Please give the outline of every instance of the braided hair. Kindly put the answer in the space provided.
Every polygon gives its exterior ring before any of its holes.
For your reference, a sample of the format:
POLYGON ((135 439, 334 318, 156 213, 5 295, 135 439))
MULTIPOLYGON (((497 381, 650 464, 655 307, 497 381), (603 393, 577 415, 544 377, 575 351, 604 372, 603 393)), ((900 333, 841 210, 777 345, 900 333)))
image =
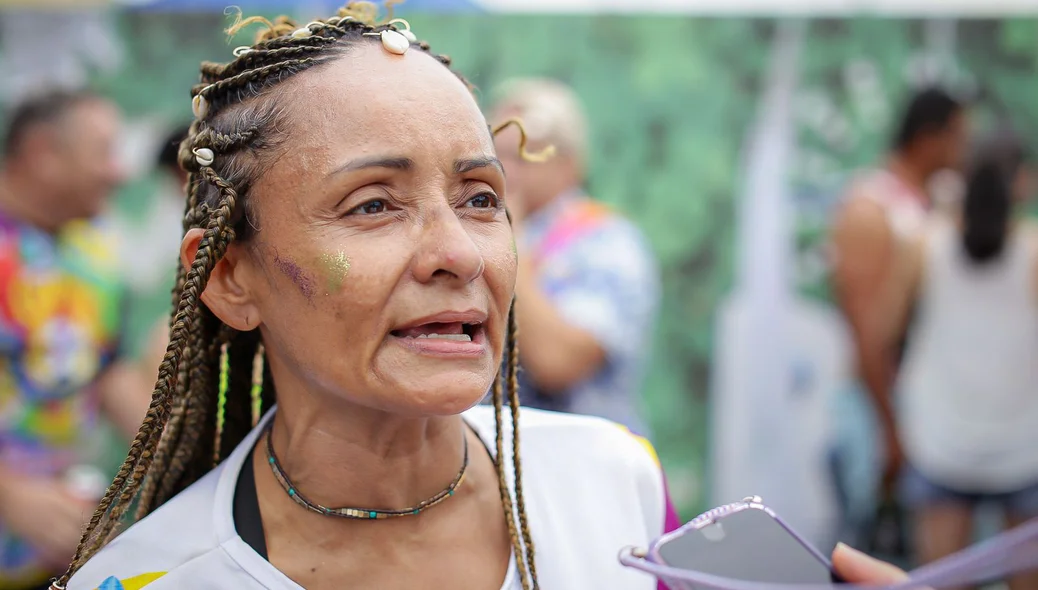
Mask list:
MULTIPOLYGON (((284 97, 280 83, 304 71, 333 61, 366 39, 378 42, 381 31, 396 30, 395 21, 377 22, 377 7, 371 2, 351 2, 330 18, 311 22, 302 27, 284 15, 271 22, 261 17, 237 18, 229 34, 258 21, 266 25, 251 47, 237 49, 230 64, 202 63, 200 81, 191 91, 197 117, 179 148, 178 163, 189 175, 183 228, 205 230, 189 268, 179 268, 174 289, 169 342, 159 370, 150 406, 125 460, 90 520, 67 571, 52 586, 63 590, 75 572, 116 534, 123 520, 139 520, 203 476, 240 444, 254 426, 255 409, 251 394, 254 369, 264 380, 259 409, 272 407, 276 394, 258 330, 239 332, 222 323, 200 299, 212 271, 233 241, 247 242, 254 231, 255 214, 249 202, 250 185, 277 154, 283 137, 277 130, 283 114, 278 102, 284 97), (227 369, 221 374, 222 351, 226 351, 227 369), (227 391, 225 401, 218 401, 217 388, 227 391)), ((492 391, 496 428, 496 472, 508 530, 524 590, 537 589, 533 544, 525 509, 519 447, 516 324, 513 304, 509 316, 504 368, 495 378, 492 391), (507 480, 503 409, 506 394, 510 410, 515 507, 507 480)), ((450 68, 450 58, 432 53, 424 41, 411 44, 450 68)))

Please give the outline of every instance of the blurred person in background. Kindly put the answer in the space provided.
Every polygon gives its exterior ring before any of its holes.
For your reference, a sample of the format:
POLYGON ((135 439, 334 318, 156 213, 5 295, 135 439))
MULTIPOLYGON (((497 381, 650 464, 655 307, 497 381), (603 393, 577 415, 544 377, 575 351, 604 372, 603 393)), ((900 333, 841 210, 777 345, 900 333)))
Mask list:
POLYGON ((175 126, 161 141, 155 163, 158 185, 145 215, 133 219, 117 218, 117 228, 123 242, 135 244, 134 248, 122 253, 122 265, 127 284, 139 295, 146 295, 158 290, 167 293, 172 289, 176 270, 176 257, 183 231, 182 224, 185 207, 183 194, 187 176, 180 168, 176 158, 180 142, 188 135, 188 124, 175 126))
MULTIPOLYGON (((892 150, 881 167, 861 173, 851 181, 830 236, 834 256, 832 280, 837 303, 850 326, 860 381, 873 402, 885 455, 882 465, 882 489, 884 504, 892 497, 901 465, 901 448, 897 437, 890 388, 897 360, 885 346, 883 311, 880 302, 892 268, 908 242, 924 225, 931 202, 928 184, 941 171, 958 168, 963 155, 967 131, 966 111, 960 102, 941 89, 929 88, 914 95, 908 103, 894 137, 892 150)), ((866 461, 856 460, 857 453, 869 454, 862 446, 873 445, 872 432, 866 433, 856 423, 869 413, 862 399, 852 394, 838 399, 855 407, 839 408, 837 420, 855 422, 839 425, 834 459, 837 463, 837 480, 848 497, 843 498, 845 518, 852 534, 868 534, 863 529, 872 526, 875 503, 866 480, 871 479, 866 461)))
MULTIPOLYGON (((915 549, 921 562, 928 563, 965 548, 973 539, 974 510, 982 501, 999 506, 1011 527, 1038 516, 1038 255, 1038 225, 1013 219, 1014 209, 1030 195, 1032 178, 1025 165, 1025 151, 1019 139, 1004 130, 983 144, 971 167, 961 214, 957 220, 936 215, 899 261, 884 307, 889 324, 888 349, 893 355, 907 324, 909 311, 915 309, 911 338, 906 347, 896 388, 898 435, 907 460, 900 486, 902 500, 914 516, 915 549)), ((1010 582, 1013 590, 1038 589, 1037 571, 1010 582)))
POLYGON ((492 118, 493 123, 519 116, 525 123, 531 151, 553 146, 556 154, 544 163, 530 163, 519 157, 517 130, 502 132, 496 139, 497 150, 507 174, 511 213, 521 260, 516 287, 517 315, 525 346, 520 355, 523 403, 531 407, 606 417, 647 435, 647 428, 640 412, 640 390, 660 294, 658 270, 644 235, 629 221, 587 195, 584 188, 588 151, 588 128, 583 108, 572 90, 558 82, 545 79, 515 79, 499 87, 492 118))
POLYGON ((136 432, 147 406, 149 386, 136 367, 119 361, 123 295, 118 266, 119 252, 105 228, 91 219, 101 213, 123 178, 115 157, 121 118, 114 104, 87 92, 52 91, 31 99, 12 110, 8 124, 0 173, 0 587, 7 589, 42 587, 71 556, 90 511, 104 490, 106 475, 90 468, 102 459, 96 438, 98 412, 103 411, 127 432, 136 432))

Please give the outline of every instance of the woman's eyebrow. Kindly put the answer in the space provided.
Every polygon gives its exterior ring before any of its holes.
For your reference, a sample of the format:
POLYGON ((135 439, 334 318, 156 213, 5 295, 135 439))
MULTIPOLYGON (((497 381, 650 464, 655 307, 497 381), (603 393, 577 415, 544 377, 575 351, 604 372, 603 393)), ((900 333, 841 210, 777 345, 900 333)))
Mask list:
POLYGON ((475 158, 456 160, 454 166, 454 172, 458 174, 462 174, 473 170, 482 168, 493 167, 504 173, 503 165, 497 158, 491 157, 480 157, 475 158))
POLYGON ((338 167, 329 173, 326 178, 349 172, 372 168, 384 168, 405 171, 409 170, 414 166, 414 162, 409 158, 403 157, 381 156, 370 157, 352 160, 338 167))

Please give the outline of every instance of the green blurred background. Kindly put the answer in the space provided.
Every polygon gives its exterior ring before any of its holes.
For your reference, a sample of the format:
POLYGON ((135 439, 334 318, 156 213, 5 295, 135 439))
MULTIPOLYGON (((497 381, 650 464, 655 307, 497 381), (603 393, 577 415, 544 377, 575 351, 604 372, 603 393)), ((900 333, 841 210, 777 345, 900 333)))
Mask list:
MULTIPOLYGON (((504 77, 544 74, 570 83, 585 101, 593 131, 590 193, 627 213, 649 236, 663 272, 664 298, 651 369, 644 391, 658 449, 671 481, 671 490, 683 516, 689 518, 708 504, 708 410, 714 310, 732 285, 736 247, 735 211, 741 187, 743 146, 756 114, 777 21, 771 19, 585 15, 418 14, 406 10, 400 9, 419 36, 453 58, 456 67, 478 86, 481 100, 504 77)), ((807 27, 795 124, 799 140, 793 173, 798 217, 798 283, 803 294, 825 301, 824 227, 846 173, 877 158, 885 148, 892 118, 909 88, 923 78, 942 80, 984 97, 982 123, 1004 108, 1029 137, 1038 137, 1038 19, 966 20, 812 19, 807 27)), ((190 115, 188 92, 202 60, 226 61, 245 39, 229 40, 220 31, 228 23, 223 13, 169 14, 114 12, 109 23, 115 27, 122 61, 116 70, 93 75, 98 87, 119 101, 130 120, 160 127, 183 121, 190 115)), ((132 311, 131 350, 138 350, 148 328, 169 309, 169 284, 139 294, 132 311)), ((145 217, 159 180, 155 174, 140 175, 119 197, 120 212, 131 219, 145 217)))

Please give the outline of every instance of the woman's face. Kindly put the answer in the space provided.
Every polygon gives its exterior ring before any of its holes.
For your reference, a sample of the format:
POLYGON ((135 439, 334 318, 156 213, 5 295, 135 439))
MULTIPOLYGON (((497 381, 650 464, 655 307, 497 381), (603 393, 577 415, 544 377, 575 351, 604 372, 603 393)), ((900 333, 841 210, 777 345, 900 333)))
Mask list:
POLYGON ((280 395, 323 395, 378 410, 409 416, 456 414, 478 403, 489 389, 500 363, 516 272, 516 257, 503 199, 505 180, 484 118, 466 86, 441 64, 415 48, 404 56, 389 55, 376 43, 362 43, 344 57, 287 82, 281 99, 288 110, 283 153, 253 185, 250 196, 258 230, 247 244, 232 245, 225 263, 235 304, 217 314, 257 315, 247 321, 252 328, 259 322, 280 395))

